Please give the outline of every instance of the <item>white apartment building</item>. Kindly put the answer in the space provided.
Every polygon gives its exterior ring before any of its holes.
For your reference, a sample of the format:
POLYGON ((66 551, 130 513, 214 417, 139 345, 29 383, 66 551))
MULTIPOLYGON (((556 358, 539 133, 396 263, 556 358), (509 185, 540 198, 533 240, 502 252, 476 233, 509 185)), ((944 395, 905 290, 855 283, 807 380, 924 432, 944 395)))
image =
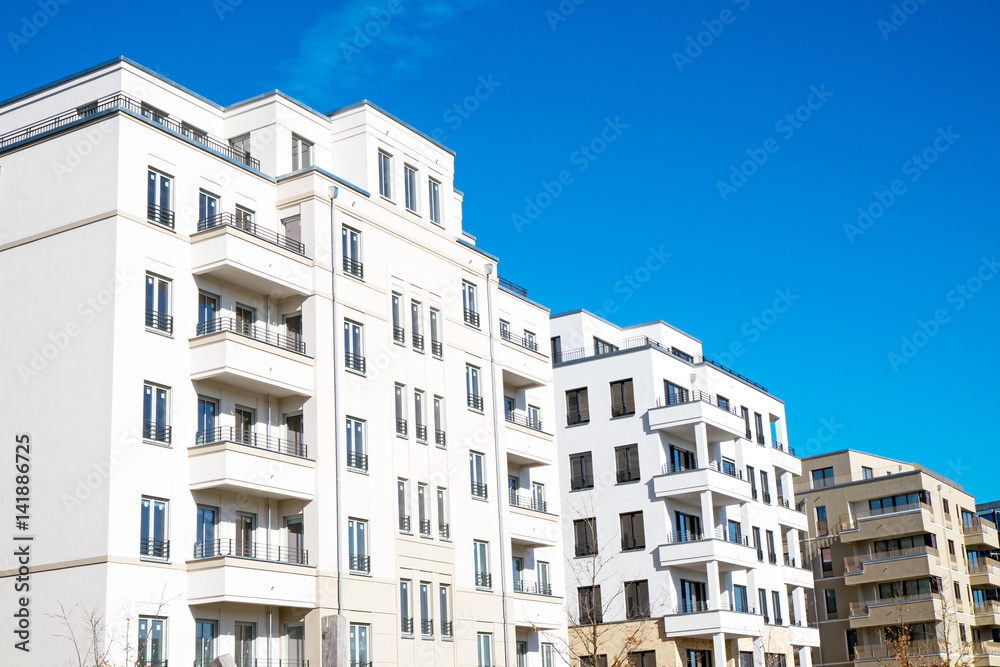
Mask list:
MULTIPOLYGON (((0 305, 20 322, 5 329, 0 392, 3 439, 30 433, 30 527, 18 536, 30 536, 30 653, 0 643, 0 664, 53 667, 71 664, 74 649, 54 615, 63 604, 81 636, 84 610, 96 609, 105 619, 115 665, 129 658, 154 667, 198 667, 227 652, 240 667, 321 667, 323 618, 337 616, 331 631, 351 665, 548 666, 566 628, 551 362, 537 342, 549 339, 549 313, 515 285, 497 278, 497 259, 479 249, 462 227, 462 194, 454 188, 454 153, 368 102, 321 114, 275 91, 224 108, 126 59, 118 58, 0 104, 0 305)), ((0 616, 11 620, 15 611, 12 515, 0 527, 0 616)), ((15 507, 14 467, 2 469, 0 506, 15 507)))
MULTIPOLYGON (((808 522, 793 496, 792 478, 800 473, 802 464, 787 445, 784 404, 758 384, 703 358, 701 342, 661 321, 622 328, 580 309, 553 316, 550 324, 557 406, 559 461, 563 485, 564 541, 570 561, 566 569, 566 596, 573 626, 600 624, 603 639, 596 648, 597 662, 610 664, 627 648, 634 665, 703 667, 811 665, 810 648, 819 644, 818 632, 806 622, 806 591, 813 588, 813 574, 803 566, 799 547, 808 522)), ((591 664, 595 648, 585 634, 569 627, 570 647, 582 666, 591 664)))

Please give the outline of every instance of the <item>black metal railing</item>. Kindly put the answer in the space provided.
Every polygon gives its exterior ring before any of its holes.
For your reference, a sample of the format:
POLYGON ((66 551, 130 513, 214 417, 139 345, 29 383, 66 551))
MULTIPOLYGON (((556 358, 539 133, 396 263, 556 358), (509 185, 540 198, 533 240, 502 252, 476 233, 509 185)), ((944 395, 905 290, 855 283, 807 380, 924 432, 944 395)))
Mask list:
POLYGON ((175 229, 175 215, 173 211, 153 203, 147 203, 147 221, 172 229, 175 229))
POLYGON ((778 561, 777 558, 777 554, 769 551, 768 556, 768 562, 773 565, 776 565, 778 561))
POLYGON ((409 515, 401 515, 398 517, 399 531, 406 533, 411 533, 411 523, 409 515))
POLYGON ((541 583, 527 582, 519 578, 514 580, 513 585, 513 590, 520 593, 550 596, 552 595, 552 585, 547 583, 543 584, 541 583))
POLYGON ((230 332, 245 336, 264 343, 301 354, 306 354, 306 344, 299 335, 289 336, 273 333, 265 326, 259 326, 231 317, 220 317, 216 319, 197 323, 196 336, 201 336, 224 332, 230 332))
POLYGON ((477 311, 468 309, 464 309, 464 322, 474 327, 479 328, 480 324, 480 317, 477 311))
POLYGON ((166 424, 149 421, 143 421, 143 439, 170 444, 171 440, 171 426, 166 424))
POLYGON ((527 415, 519 413, 515 411, 505 410, 505 421, 512 423, 531 429, 538 431, 542 431, 542 422, 538 419, 532 419, 527 415))
POLYGON ((490 573, 476 571, 475 576, 475 584, 477 588, 492 588, 492 578, 490 573))
POLYGON ((157 538, 140 538, 140 555, 145 557, 165 559, 169 559, 169 540, 157 538))
POLYGON ((586 543, 575 545, 575 556, 580 557, 592 556, 598 554, 598 548, 596 544, 586 543))
POLYGON ((662 465, 662 470, 663 474, 672 474, 704 469, 715 471, 741 480, 743 479, 742 472, 733 465, 717 461, 710 461, 708 466, 701 467, 696 464, 680 463, 670 463, 662 465))
POLYGON ((414 350, 418 351, 423 352, 425 347, 424 344, 424 336, 420 334, 414 332, 411 336, 412 345, 414 350))
POLYGON ((431 521, 428 519, 419 519, 419 531, 421 535, 430 536, 431 534, 431 521))
POLYGON ((364 356, 349 353, 345 353, 345 362, 346 368, 356 371, 362 374, 366 374, 366 360, 364 356))
POLYGON ((498 277, 498 286, 508 292, 522 297, 527 298, 527 290, 524 288, 519 286, 508 280, 498 277))
POLYGON ((426 620, 421 620, 421 636, 433 636, 434 630, 434 624, 433 620, 428 620, 424 619, 426 620))
POLYGON ((794 448, 787 446, 780 442, 772 439, 772 448, 783 452, 787 453, 792 456, 796 456, 794 448))
POLYGON ((785 554, 784 557, 784 565, 792 567, 796 567, 796 562, 795 558, 785 554))
POLYGON ((242 542, 232 539, 216 539, 208 541, 198 542, 194 545, 194 558, 198 559, 230 556, 265 561, 308 565, 308 553, 307 549, 268 545, 264 543, 242 542))
POLYGON ((626 469, 628 470, 617 470, 616 477, 618 483, 623 483, 640 480, 640 475, 638 470, 626 469))
POLYGON ((702 541, 702 540, 713 539, 742 546, 749 546, 749 538, 738 531, 732 531, 721 528, 717 528, 709 533, 702 531, 674 531, 667 534, 667 543, 680 543, 702 541))
POLYGON ((767 388, 736 372, 729 368, 707 357, 701 357, 702 362, 715 367, 734 377, 743 381, 767 393, 767 388))
POLYGON ((405 328, 393 325, 393 341, 399 344, 405 345, 405 328))
POLYGON ((441 342, 437 340, 431 339, 431 347, 432 355, 440 359, 443 355, 443 346, 441 342))
POLYGON ((146 309, 145 314, 145 327, 169 334, 173 334, 173 317, 165 313, 150 309, 146 309))
POLYGON ((752 500, 757 501, 759 496, 757 490, 754 486, 753 488, 752 486, 751 491, 752 500))
POLYGON ((300 241, 275 232, 247 219, 242 219, 229 211, 198 220, 198 232, 222 226, 229 226, 243 231, 255 237, 305 257, 305 245, 300 241))
POLYGON ((426 441, 427 437, 427 426, 419 423, 415 425, 415 433, 417 440, 422 441, 426 441))
POLYGON ((363 263, 347 257, 343 257, 343 272, 359 279, 363 279, 364 274, 363 269, 363 263))
POLYGON ((594 480, 592 475, 584 475, 586 476, 571 477, 571 484, 570 486, 571 490, 577 490, 587 488, 593 488, 594 484, 594 480))
POLYGON ((627 415, 631 415, 635 413, 635 406, 634 401, 625 401, 627 402, 613 403, 611 407, 611 411, 612 417, 617 417, 627 415))
POLYGON ((622 551, 627 551, 643 549, 645 548, 645 543, 644 538, 628 537, 622 537, 621 544, 622 551))
POLYGON ((441 635, 444 637, 451 637, 453 633, 453 623, 450 621, 441 621, 441 635))
POLYGON ((469 393, 467 396, 467 401, 468 407, 479 411, 483 411, 483 397, 477 394, 469 393))
POLYGON ((398 418, 396 418, 395 423, 395 431, 397 435, 403 436, 407 436, 407 420, 398 418))
POLYGON ((762 446, 766 445, 766 441, 764 436, 762 434, 758 433, 755 436, 756 443, 762 446))
POLYGON ((762 494, 762 502, 765 504, 771 504, 771 496, 769 492, 767 491, 763 491, 762 494))
POLYGON ((763 548, 757 548, 756 551, 757 557, 759 562, 764 562, 764 553, 762 549, 763 548))
POLYGON ((528 339, 527 337, 521 337, 513 334, 507 329, 503 329, 501 332, 501 338, 531 351, 538 352, 538 345, 536 341, 528 339))
POLYGON ((628 605, 626 611, 627 620, 638 620, 650 618, 650 609, 647 607, 642 607, 635 605, 628 605))
POLYGON ((471 482, 471 493, 474 497, 483 498, 483 499, 487 498, 488 492, 487 486, 485 483, 471 482))
POLYGON ((681 614, 696 613, 708 611, 711 609, 709 602, 702 600, 681 600, 675 609, 675 614, 681 614))
POLYGON ((509 489, 509 501, 511 506, 540 512, 547 513, 547 501, 537 499, 533 496, 522 496, 512 489, 509 489))
POLYGON ((413 617, 401 617, 401 633, 405 635, 409 635, 413 634, 413 617))
POLYGON ((439 537, 443 539, 450 539, 450 524, 445 522, 439 522, 438 526, 439 528, 439 537))
POLYGON ((679 405, 696 402, 701 402, 709 404, 736 416, 742 418, 735 407, 730 403, 718 400, 718 397, 706 392, 698 390, 684 390, 684 391, 657 398, 656 406, 661 407, 679 405))
POLYGON ((446 432, 437 428, 435 431, 435 444, 442 446, 446 446, 446 432))
POLYGON ((352 554, 349 555, 349 564, 350 570, 355 572, 370 573, 370 556, 361 554, 352 554))
POLYGON ((225 426, 197 432, 195 446, 226 442, 232 442, 307 459, 308 453, 308 447, 299 439, 283 439, 265 435, 260 435, 248 429, 225 426))
POLYGON ((578 411, 571 411, 567 413, 567 425, 572 425, 584 423, 589 423, 589 410, 582 410, 578 411))

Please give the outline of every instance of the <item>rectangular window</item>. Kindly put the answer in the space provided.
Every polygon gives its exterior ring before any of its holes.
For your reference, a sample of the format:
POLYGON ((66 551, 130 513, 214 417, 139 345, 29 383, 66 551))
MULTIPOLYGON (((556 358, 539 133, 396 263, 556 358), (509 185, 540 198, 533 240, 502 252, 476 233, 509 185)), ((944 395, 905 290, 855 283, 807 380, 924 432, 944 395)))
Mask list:
POLYGON ((393 330, 393 339, 395 343, 405 346, 405 329, 403 325, 403 321, 402 298, 400 294, 396 293, 392 293, 391 298, 391 310, 393 330))
POLYGON ((148 173, 147 192, 147 221, 172 229, 174 228, 174 213, 172 209, 172 178, 166 175, 150 169, 148 173))
POLYGON ((523 347, 536 352, 538 351, 538 347, 535 334, 532 332, 524 329, 523 334, 523 347))
POLYGON ((477 633, 477 667, 494 667, 492 649, 493 638, 491 633, 477 633))
MULTIPOLYGON (((287 218, 283 218, 280 222, 283 236, 278 238, 278 245, 304 256, 305 248, 301 241, 302 237, 301 224, 301 216, 296 215, 287 218)), ((239 206, 237 209, 237 216, 239 216, 239 206)))
POLYGON ((764 667, 786 667, 786 655, 782 653, 765 653, 764 667))
POLYGON ((576 490, 590 488, 594 488, 594 483, 591 452, 570 456, 571 490, 576 490))
POLYGON ((138 622, 138 639, 136 648, 138 664, 147 665, 154 667, 164 667, 167 663, 165 655, 166 643, 165 631, 166 619, 154 617, 140 616, 138 622))
POLYGON ((199 194, 199 230, 208 228, 212 226, 216 223, 216 217, 219 212, 219 202, 218 197, 202 190, 199 194))
POLYGON ((640 480, 638 450, 637 445, 629 445, 615 448, 616 468, 617 482, 622 483, 636 481, 640 480))
POLYGON ((349 518, 348 523, 349 565, 351 572, 370 573, 370 566, 368 540, 368 520, 349 518))
POLYGON ((251 136, 248 134, 230 140, 230 146, 239 161, 245 164, 249 165, 251 157, 251 136))
POLYGON ((145 440, 169 445, 171 441, 171 428, 168 422, 168 407, 169 388, 161 386, 145 383, 143 393, 143 436, 145 440))
POLYGON ((442 637, 450 637, 453 635, 450 609, 450 587, 442 584, 439 588, 439 609, 441 628, 441 633, 442 637))
POLYGON ((145 328, 168 334, 173 334, 173 319, 171 315, 171 301, 170 297, 171 287, 171 280, 152 274, 147 274, 145 292, 145 328))
POLYGON ((749 601, 747 595, 747 586, 735 584, 733 588, 733 597, 734 601, 733 610, 737 612, 748 613, 749 609, 749 601))
POLYGON ((196 643, 195 654, 195 667, 207 667, 210 662, 216 658, 216 646, 218 634, 218 622, 214 620, 208 620, 196 619, 195 624, 195 639, 196 643))
POLYGON ((353 229, 346 227, 342 227, 342 253, 343 269, 344 273, 359 279, 363 279, 364 275, 360 247, 361 233, 353 229))
POLYGON ((648 594, 648 582, 642 579, 642 581, 625 582, 626 616, 630 620, 649 618, 650 612, 648 594))
POLYGON ((781 597, 778 591, 772 591, 772 603, 774 611, 775 619, 775 624, 779 625, 783 624, 783 621, 781 613, 781 597))
POLYGON ((372 662, 370 646, 370 626, 363 624, 351 624, 349 629, 350 647, 350 661, 352 666, 366 667, 372 662))
POLYGON ((817 489, 834 485, 834 476, 832 467, 822 468, 824 469, 811 470, 812 488, 817 489))
POLYGON ((344 334, 345 368, 361 374, 366 374, 366 360, 364 355, 363 334, 363 328, 361 324, 344 320, 344 334))
POLYGON ((235 212, 235 226, 239 228, 253 233, 255 231, 254 224, 254 211, 238 205, 235 212))
POLYGON ((632 379, 623 380, 610 383, 611 394, 612 417, 616 417, 626 415, 631 415, 635 413, 635 407, 633 393, 633 383, 632 379))
POLYGON ((408 510, 409 504, 407 480, 401 479, 397 479, 397 510, 399 521, 399 528, 401 532, 409 533, 411 528, 410 523, 410 518, 408 510))
POLYGON ((551 595, 552 593, 551 585, 549 577, 549 563, 540 561, 536 562, 536 569, 538 585, 538 592, 543 595, 551 595))
POLYGON ((596 555, 598 553, 596 517, 574 520, 574 529, 575 555, 579 557, 596 555))
POLYGON ((601 623, 603 619, 600 586, 595 586, 578 588, 579 624, 583 625, 595 623, 601 623))
POLYGON ((746 406, 741 406, 741 415, 744 421, 745 425, 745 436, 747 440, 751 439, 752 435, 750 421, 750 415, 749 410, 746 406))
POLYGON ((489 547, 488 542, 475 540, 474 543, 474 558, 475 584, 477 588, 482 588, 486 589, 491 588, 492 584, 489 566, 489 547))
POLYGON ((482 453, 474 452, 470 452, 470 470, 471 490, 472 496, 483 499, 487 499, 487 486, 485 476, 485 458, 482 453))
POLYGON ((426 422, 424 414, 424 392, 415 389, 414 394, 414 410, 416 437, 417 441, 426 443, 427 439, 427 431, 426 422))
MULTIPOLYGON (((861 471, 862 469, 862 477, 864 480, 873 479, 874 476, 872 467, 862 466, 861 471)), ((947 512, 947 508, 945 511, 947 512)))
POLYGON ((404 192, 405 206, 407 210, 413 213, 417 213, 418 202, 417 201, 417 173, 415 169, 409 165, 404 165, 404 192))
POLYGON ((716 405, 723 410, 730 411, 730 403, 729 399, 721 395, 717 395, 716 400, 716 405))
POLYGON ((477 300, 476 288, 473 284, 463 281, 463 297, 464 319, 465 323, 477 328, 479 327, 479 318, 477 300))
POLYGON ((398 437, 407 437, 407 422, 405 412, 406 411, 404 400, 405 386, 397 384, 394 387, 394 401, 395 423, 395 431, 398 437))
POLYGON ((312 166, 312 151, 313 145, 303 138, 293 134, 292 139, 292 171, 297 171, 312 166))
POLYGON ((589 423, 589 410, 588 391, 586 387, 572 390, 566 392, 567 418, 567 425, 571 425, 585 423, 589 423))
POLYGON ((365 422, 351 417, 346 417, 346 426, 347 466, 352 469, 364 471, 368 471, 368 459, 366 454, 365 437, 365 422))
POLYGON ((757 553, 758 561, 763 562, 764 560, 764 555, 760 531, 759 527, 754 526, 752 529, 753 544, 757 553))
POLYGON ((763 428, 762 414, 754 412, 754 416, 755 428, 756 440, 758 444, 765 444, 765 438, 763 428))
MULTIPOLYGON (((540 647, 541 659, 541 667, 555 667, 555 652, 554 645, 550 643, 542 643, 540 647)), ((654 665, 650 663, 649 667, 654 667, 654 665)))
POLYGON ((618 346, 598 338, 595 336, 593 339, 594 352, 595 356, 598 356, 611 353, 619 350, 618 346))
POLYGON ((413 618, 411 606, 410 589, 410 580, 400 580, 399 589, 401 626, 401 633, 404 635, 413 635, 413 618))
POLYGON ((754 667, 753 656, 753 651, 741 651, 739 654, 739 662, 738 667, 754 667))
POLYGON ((760 612, 764 619, 765 624, 770 624, 770 618, 768 612, 768 606, 767 591, 763 589, 758 589, 758 595, 760 608, 760 612))
POLYGON ((411 301, 411 312, 412 344, 414 349, 420 352, 424 352, 424 340, 422 322, 422 307, 419 301, 411 301))
POLYGON ((444 423, 443 410, 443 397, 435 396, 433 400, 435 439, 435 444, 443 449, 446 445, 446 431, 444 423))
POLYGON ((432 179, 428 179, 428 213, 430 221, 435 224, 441 225, 440 192, 440 183, 432 179))
POLYGON ((686 649, 686 658, 684 667, 712 667, 713 664, 711 651, 707 650, 686 649))
POLYGON ((828 528, 827 511, 825 506, 816 506, 816 526, 817 534, 821 535, 825 535, 829 532, 828 528))
POLYGON ((770 504, 771 500, 769 481, 769 476, 767 471, 761 470, 760 473, 760 477, 762 501, 766 504, 770 504))
POLYGON ((140 556, 152 558, 169 559, 169 540, 166 539, 167 501, 144 497, 141 500, 140 543, 140 556))
POLYGON ((777 564, 777 556, 775 546, 774 531, 766 530, 766 540, 768 551, 769 562, 772 564, 777 564))
POLYGON ((547 504, 545 500, 544 485, 536 482, 531 482, 532 496, 532 508, 538 511, 547 512, 547 504))
POLYGON ((392 200, 392 167, 391 156, 383 151, 379 150, 378 155, 379 183, 379 194, 387 199, 392 200))
POLYGON ((420 534, 426 536, 431 536, 431 525, 428 492, 426 484, 417 484, 418 511, 419 529, 420 534))
POLYGON ((432 584, 428 582, 421 582, 419 586, 419 597, 421 624, 421 635, 425 637, 433 636, 434 632, 434 626, 432 616, 432 601, 431 588, 432 584))
POLYGON ((467 404, 469 408, 481 412, 483 411, 483 399, 480 385, 479 368, 467 364, 466 369, 467 395, 467 404))
POLYGON ((820 549, 821 563, 821 569, 824 576, 829 576, 833 569, 832 566, 832 555, 831 548, 825 547, 820 549))
POLYGON ((848 660, 856 660, 856 648, 858 644, 857 629, 849 629, 845 631, 845 635, 848 652, 848 660))
POLYGON ((643 512, 636 512, 620 514, 620 523, 622 546, 623 551, 639 550, 645 547, 644 535, 643 512))
POLYGON ((687 389, 671 382, 664 380, 665 401, 666 405, 676 405, 689 402, 690 398, 690 391, 687 389))
POLYGON ((441 358, 443 354, 443 349, 441 337, 439 310, 432 308, 429 310, 431 345, 431 352, 436 358, 441 358))
POLYGON ((437 490, 437 507, 439 527, 439 537, 442 539, 450 539, 450 525, 448 521, 448 515, 447 492, 445 488, 439 487, 437 490))

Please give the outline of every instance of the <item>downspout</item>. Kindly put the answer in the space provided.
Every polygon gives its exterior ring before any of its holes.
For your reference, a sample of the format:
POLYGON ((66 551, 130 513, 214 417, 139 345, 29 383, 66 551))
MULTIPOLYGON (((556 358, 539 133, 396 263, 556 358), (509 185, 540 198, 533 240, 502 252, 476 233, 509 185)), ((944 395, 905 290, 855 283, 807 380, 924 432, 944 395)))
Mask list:
MULTIPOLYGON (((504 666, 510 666, 508 616, 508 582, 506 572, 507 557, 506 552, 506 535, 504 525, 504 515, 502 499, 502 491, 504 487, 504 481, 501 472, 501 453, 497 404, 497 386, 494 332, 494 320, 492 306, 492 292, 490 284, 490 278, 493 274, 494 268, 493 264, 486 264, 487 282, 486 286, 489 324, 490 360, 491 381, 494 395, 493 418, 497 484, 497 507, 500 536, 500 566, 503 624, 504 666)), ((499 392, 502 396, 502 385, 499 392)))
POLYGON ((335 423, 334 438, 335 450, 334 454, 336 472, 335 477, 336 517, 336 559, 338 606, 337 612, 342 615, 344 603, 342 565, 342 501, 340 447, 338 435, 341 423, 340 414, 340 393, 342 389, 340 378, 340 365, 337 360, 336 343, 338 336, 337 326, 338 320, 336 268, 335 257, 336 228, 335 203, 340 190, 337 186, 330 186, 329 193, 331 204, 331 214, 330 218, 331 230, 331 293, 333 325, 332 330, 332 338, 334 378, 334 417, 335 423))

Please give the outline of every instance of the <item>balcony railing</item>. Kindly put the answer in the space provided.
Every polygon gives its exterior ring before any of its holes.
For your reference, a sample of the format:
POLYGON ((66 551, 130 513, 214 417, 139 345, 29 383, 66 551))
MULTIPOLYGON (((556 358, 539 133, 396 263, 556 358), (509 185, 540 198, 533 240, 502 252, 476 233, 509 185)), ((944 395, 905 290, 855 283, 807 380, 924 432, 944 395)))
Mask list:
POLYGON ((672 395, 662 396, 657 398, 656 407, 662 407, 686 404, 696 402, 700 402, 712 405, 735 416, 741 416, 733 405, 727 401, 720 401, 717 396, 698 390, 685 390, 672 395))
POLYGON ((851 602, 849 605, 850 617, 865 616, 869 615, 869 608, 875 606, 901 605, 901 604, 935 600, 943 600, 941 592, 928 592, 909 595, 903 595, 882 599, 867 600, 858 602, 851 602))
MULTIPOLYGON (((733 544, 744 546, 749 546, 749 542, 748 537, 738 532, 729 531, 722 528, 716 528, 710 534, 703 531, 675 531, 667 534, 667 543, 678 543, 693 542, 711 539, 718 540, 733 544)), ((762 553, 758 550, 758 554, 762 553)))
POLYGON ((471 492, 472 496, 484 499, 486 499, 488 491, 486 483, 471 482, 471 492))
POLYGON ((467 404, 469 408, 482 412, 483 408, 483 400, 482 396, 468 392, 467 397, 467 404))
POLYGON ((626 551, 641 550, 645 548, 645 543, 644 538, 627 537, 623 537, 621 541, 621 547, 622 551, 626 551))
POLYGON ((439 522, 439 537, 442 539, 450 539, 450 524, 445 522, 439 522))
POLYGON ((584 557, 593 556, 598 554, 598 548, 596 544, 586 543, 575 545, 575 555, 578 557, 584 557))
POLYGON ((536 341, 525 337, 521 337, 513 334, 507 329, 503 329, 501 332, 501 339, 511 342, 517 345, 534 352, 538 352, 538 345, 536 341))
POLYGON ((1000 561, 989 557, 982 557, 974 561, 969 560, 968 568, 969 574, 1000 574, 1000 561))
POLYGON ((514 580, 513 585, 514 592, 527 594, 552 596, 552 584, 527 582, 519 578, 514 580))
POLYGON ((278 562, 304 565, 308 565, 308 553, 307 549, 268 545, 264 543, 242 542, 232 539, 218 539, 209 541, 197 542, 194 546, 194 559, 222 557, 237 557, 263 561, 278 562))
POLYGON ((475 584, 477 588, 492 588, 492 578, 490 573, 482 572, 475 572, 475 584))
POLYGON ((578 411, 571 411, 567 413, 567 425, 572 425, 585 423, 589 423, 589 410, 582 410, 578 411))
POLYGON ((439 358, 443 357, 443 345, 440 341, 432 339, 431 342, 431 351, 433 356, 439 358))
POLYGON ((973 606, 973 613, 976 615, 1000 615, 1000 602, 993 600, 985 600, 980 603, 973 606))
POLYGON ((594 479, 592 475, 588 475, 584 476, 579 476, 571 477, 571 484, 570 486, 571 490, 577 490, 594 487, 594 479))
POLYGON ((399 531, 406 533, 411 533, 411 523, 409 515, 401 515, 398 517, 399 531))
POLYGON ((163 559, 169 559, 169 540, 154 538, 140 538, 140 555, 145 557, 163 559))
POLYGON ((151 203, 147 203, 147 219, 148 221, 170 229, 175 229, 175 213, 170 209, 151 203))
POLYGON ((259 326, 230 317, 220 317, 213 320, 198 323, 196 329, 196 336, 203 336, 225 331, 232 332, 277 347, 301 354, 306 354, 306 344, 299 335, 286 336, 271 332, 266 326, 259 326))
POLYGON ((757 444, 762 446, 766 445, 766 443, 765 438, 763 434, 757 433, 756 436, 756 440, 757 444))
POLYGON ((772 448, 789 454, 792 456, 795 456, 795 449, 775 440, 772 440, 772 448))
POLYGON ((672 474, 688 472, 697 470, 706 469, 724 474, 737 479, 743 480, 742 471, 727 462, 714 461, 710 461, 707 466, 700 467, 696 464, 692 465, 685 463, 672 463, 664 464, 661 469, 663 474, 672 474))
POLYGON ((435 443, 442 447, 446 447, 446 432, 439 429, 435 429, 435 443))
POLYGON ((307 446, 298 438, 289 440, 258 434, 245 429, 226 426, 197 432, 195 446, 205 445, 226 442, 232 442, 307 459, 308 453, 307 446))
POLYGON ((859 661, 876 660, 883 658, 890 659, 886 662, 892 662, 903 653, 908 656, 919 656, 924 657, 935 655, 946 654, 948 650, 947 642, 940 640, 923 640, 894 645, 879 644, 859 645, 854 647, 853 656, 849 654, 848 658, 859 661))
POLYGON ((434 624, 433 620, 421 620, 421 635, 426 637, 433 636, 434 632, 434 624))
POLYGON ((547 513, 547 501, 537 499, 533 496, 523 496, 517 493, 514 489, 509 490, 509 501, 511 506, 540 512, 547 513))
POLYGON ((638 470, 633 470, 630 469, 626 470, 618 470, 616 474, 617 483, 625 483, 635 481, 640 481, 640 474, 638 470))
POLYGON ((527 291, 526 289, 515 284, 508 280, 498 277, 498 286, 508 292, 522 297, 527 298, 527 291))
POLYGON ((965 535, 988 532, 990 530, 996 530, 996 526, 988 519, 974 515, 974 518, 965 520, 963 522, 962 531, 965 535))
POLYGON ((453 623, 450 621, 441 621, 441 635, 444 637, 453 637, 453 623))
POLYGON ((393 325, 393 339, 397 344, 404 345, 406 340, 405 333, 405 328, 393 325))
POLYGON ((635 406, 634 401, 627 401, 619 403, 612 403, 611 410, 612 417, 616 417, 635 414, 635 406))
POLYGON ((538 419, 532 419, 527 415, 516 412, 517 411, 505 410, 505 420, 510 423, 516 424, 537 431, 542 431, 542 422, 538 419))
POLYGON ((431 521, 428 519, 419 519, 419 531, 421 535, 430 536, 431 534, 431 521))
POLYGON ((411 336, 412 343, 413 349, 422 352, 424 351, 424 336, 415 332, 411 336))
POLYGON ((841 515, 840 522, 842 530, 852 530, 857 528, 859 520, 908 512, 922 510, 929 512, 933 519, 933 510, 932 506, 921 501, 914 503, 909 503, 874 509, 861 510, 857 511, 852 515, 841 515))
POLYGON ((143 439, 170 444, 171 440, 171 426, 166 424, 149 421, 143 421, 143 439))
POLYGON ((480 317, 478 312, 466 308, 464 311, 464 319, 465 323, 478 329, 480 325, 480 317))
MULTIPOLYGON (((864 564, 896 559, 927 555, 938 556, 938 552, 937 548, 928 546, 919 546, 910 548, 883 551, 879 551, 869 554, 865 554, 844 558, 844 566, 845 574, 854 574, 862 572, 864 564)), ((970 574, 973 570, 970 566, 970 574)))
POLYGON ((222 226, 229 226, 243 231, 255 237, 305 257, 305 245, 300 241, 275 232, 247 219, 239 217, 231 212, 225 212, 199 220, 198 225, 198 232, 222 226))
POLYGON ((151 329, 172 335, 173 331, 173 317, 165 313, 150 309, 146 309, 145 314, 145 327, 151 329))
POLYGON ((370 571, 370 555, 352 554, 349 555, 349 564, 350 570, 354 572, 369 573, 370 571))
MULTIPOLYGON (((674 614, 682 614, 697 613, 711 611, 730 611, 747 614, 758 615, 755 609, 750 607, 745 600, 740 604, 731 605, 727 603, 721 603, 713 604, 708 601, 700 600, 687 600, 681 599, 673 611, 674 614)), ((763 616, 766 624, 768 621, 767 616, 763 616)))
POLYGON ((365 357, 358 355, 349 353, 345 353, 345 364, 346 368, 350 369, 362 374, 366 374, 366 361, 365 357))
POLYGON ((363 263, 347 257, 343 257, 343 269, 344 273, 350 275, 359 279, 363 279, 364 275, 363 267, 363 263))
POLYGON ((767 491, 763 491, 762 494, 762 503, 770 505, 771 503, 771 496, 769 492, 767 491))
MULTIPOLYGON (((305 659, 294 659, 283 658, 279 659, 255 659, 252 667, 309 667, 309 661, 305 659)), ((208 663, 204 665, 196 665, 196 667, 207 667, 208 663)), ((371 663, 367 663, 367 666, 370 667, 371 663)))
POLYGON ((427 438, 427 426, 422 424, 418 423, 415 426, 415 434, 418 441, 426 442, 427 438))
POLYGON ((395 423, 395 431, 397 435, 406 437, 407 433, 407 420, 399 418, 396 418, 395 423))
POLYGON ((413 617, 401 617, 401 633, 405 635, 413 635, 413 617))

